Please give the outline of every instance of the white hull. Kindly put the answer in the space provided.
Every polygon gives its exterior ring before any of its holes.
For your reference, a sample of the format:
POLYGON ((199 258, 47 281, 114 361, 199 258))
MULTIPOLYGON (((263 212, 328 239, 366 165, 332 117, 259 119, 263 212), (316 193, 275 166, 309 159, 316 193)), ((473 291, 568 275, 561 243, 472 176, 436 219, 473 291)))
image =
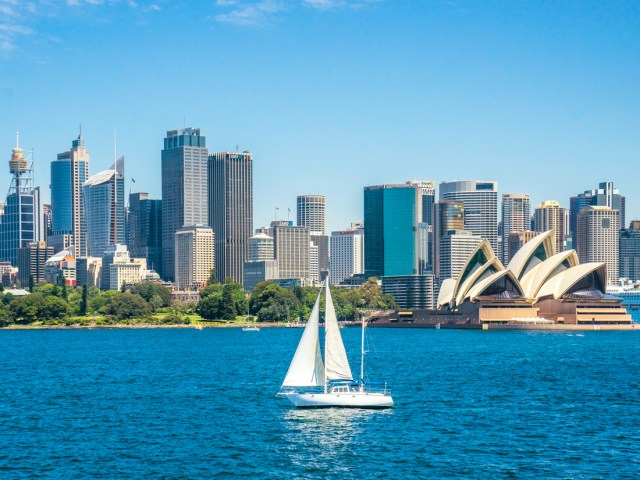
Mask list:
POLYGON ((394 406, 394 402, 390 395, 379 393, 355 392, 347 393, 320 393, 316 394, 312 393, 287 393, 286 396, 291 402, 295 406, 299 408, 327 408, 331 407, 354 408, 390 408, 394 406))

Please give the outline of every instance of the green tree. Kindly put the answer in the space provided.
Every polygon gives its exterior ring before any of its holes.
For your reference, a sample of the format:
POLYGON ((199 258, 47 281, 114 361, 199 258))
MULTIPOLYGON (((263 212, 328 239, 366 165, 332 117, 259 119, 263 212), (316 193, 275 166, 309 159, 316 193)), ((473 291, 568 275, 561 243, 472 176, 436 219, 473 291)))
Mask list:
POLYGON ((215 269, 211 269, 209 278, 208 278, 207 282, 207 286, 212 285, 219 284, 219 283, 215 274, 215 269))
POLYGON ((151 312, 151 307, 140 295, 127 292, 112 297, 108 304, 104 306, 105 313, 114 317, 120 320, 135 318, 142 318, 148 316, 151 312))
POLYGON ((31 323, 40 319, 42 314, 42 310, 44 306, 45 297, 37 292, 32 294, 14 298, 9 305, 9 313, 14 321, 18 323, 31 323))
POLYGON ((205 287, 199 291, 200 298, 203 299, 207 297, 212 294, 220 294, 221 296, 224 287, 218 283, 219 284, 210 284, 205 287))
POLYGON ((249 310, 251 314, 257 316, 259 321, 270 322, 283 322, 295 319, 300 308, 301 304, 292 290, 281 287, 273 282, 260 282, 254 290, 249 301, 249 310))
POLYGON ((148 302, 148 303, 152 310, 154 312, 161 308, 165 305, 163 299, 158 295, 153 295, 149 301, 148 302))
POLYGON ((33 293, 35 289, 35 283, 33 275, 29 275, 29 284, 28 289, 30 293, 33 293))
POLYGON ((169 306, 170 300, 170 291, 165 287, 157 283, 146 281, 134 284, 130 291, 131 293, 140 295, 144 300, 150 303, 154 297, 158 297, 161 301, 160 305, 153 308, 155 309, 169 306))
POLYGON ((66 278, 62 277, 62 284, 61 293, 61 297, 64 301, 68 301, 68 296, 67 283, 66 278))
POLYGON ((221 305, 222 303, 222 292, 218 293, 213 293, 202 299, 199 303, 196 310, 199 315, 205 319, 209 320, 213 320, 222 319, 221 305))
POLYGON ((79 310, 79 314, 83 316, 86 316, 88 312, 88 288, 87 284, 83 284, 82 289, 82 296, 79 310))
POLYGON ((105 307, 110 303, 113 298, 122 294, 121 292, 113 290, 106 290, 108 291, 98 292, 90 301, 91 309, 95 312, 105 313, 105 307))
POLYGON ((68 316, 69 312, 69 306, 67 302, 60 298, 51 296, 45 298, 38 315, 40 320, 51 319, 60 319, 68 316))

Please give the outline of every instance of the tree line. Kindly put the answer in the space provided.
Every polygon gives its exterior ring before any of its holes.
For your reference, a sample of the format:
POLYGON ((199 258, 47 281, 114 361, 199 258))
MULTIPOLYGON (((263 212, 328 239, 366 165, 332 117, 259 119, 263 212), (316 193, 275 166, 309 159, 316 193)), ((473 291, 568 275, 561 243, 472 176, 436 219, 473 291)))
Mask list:
MULTIPOLYGON (((100 317, 102 323, 112 323, 136 319, 156 324, 154 313, 170 308, 170 291, 163 286, 152 282, 143 282, 133 286, 129 291, 101 291, 95 287, 72 287, 65 285, 43 284, 31 286, 32 293, 24 296, 15 296, 0 289, 0 326, 15 324, 28 324, 36 322, 57 322, 80 317, 100 317)), ((319 292, 320 287, 282 287, 272 281, 260 282, 249 296, 245 293, 242 286, 228 278, 223 285, 217 282, 212 274, 207 286, 200 290, 200 300, 198 305, 172 305, 162 323, 186 323, 183 314, 194 311, 206 320, 212 321, 216 320, 231 321, 244 317, 261 322, 284 322, 307 321, 319 292)), ((357 320, 361 311, 367 309, 397 309, 397 304, 392 296, 383 294, 376 278, 370 278, 361 286, 353 289, 331 288, 336 313, 339 319, 351 321, 357 320)), ((322 296, 320 312, 324 312, 324 296, 322 296)))

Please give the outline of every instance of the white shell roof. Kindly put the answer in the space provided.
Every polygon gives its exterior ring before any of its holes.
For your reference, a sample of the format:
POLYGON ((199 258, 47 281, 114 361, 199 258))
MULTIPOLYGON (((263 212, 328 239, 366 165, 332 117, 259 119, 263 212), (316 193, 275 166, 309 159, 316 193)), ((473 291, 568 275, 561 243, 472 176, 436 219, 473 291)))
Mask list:
POLYGON ((531 298, 535 298, 543 284, 548 280, 551 275, 566 259, 572 268, 580 264, 575 250, 568 250, 559 253, 549 258, 545 261, 537 265, 526 273, 520 281, 525 296, 531 298))
POLYGON ((548 258, 554 255, 555 244, 552 238, 553 230, 550 230, 538 235, 528 242, 519 250, 516 253, 508 264, 507 269, 512 271, 520 281, 526 272, 523 271, 529 259, 536 251, 539 246, 546 243, 546 250, 548 258))
POLYGON ((456 280, 452 278, 448 278, 442 282, 439 292, 437 303, 437 308, 448 306, 451 301, 453 297, 453 292, 456 282, 456 280))
MULTIPOLYGON (((488 240, 484 239, 480 243, 469 257, 465 263, 459 274, 452 292, 452 299, 457 298, 459 289, 461 288, 461 279, 468 267, 479 251, 483 252, 486 259, 485 264, 494 258, 496 258, 488 240)), ((469 277, 467 277, 464 282, 465 284, 469 277)), ((469 276, 473 276, 475 272, 469 276)), ((482 265, 479 267, 482 268, 482 265)))
MULTIPOLYGON (((458 305, 462 303, 467 296, 467 292, 471 289, 478 280, 489 268, 494 267, 498 272, 505 270, 505 269, 501 262, 494 256, 480 268, 467 277, 463 284, 459 287, 455 295, 455 304, 458 305)), ((485 281, 481 281, 482 284, 485 281)))
POLYGON ((558 299, 565 295, 570 288, 587 275, 595 271, 601 270, 600 274, 606 279, 606 263, 586 263, 571 268, 557 275, 543 285, 540 289, 536 297, 538 299, 545 297, 553 296, 553 298, 558 299))
POLYGON ((510 277, 516 287, 520 288, 520 294, 523 294, 521 287, 519 283, 511 271, 506 269, 497 272, 486 278, 479 283, 473 286, 469 291, 465 298, 469 298, 471 301, 475 301, 477 297, 481 295, 487 288, 500 279, 505 276, 510 277))

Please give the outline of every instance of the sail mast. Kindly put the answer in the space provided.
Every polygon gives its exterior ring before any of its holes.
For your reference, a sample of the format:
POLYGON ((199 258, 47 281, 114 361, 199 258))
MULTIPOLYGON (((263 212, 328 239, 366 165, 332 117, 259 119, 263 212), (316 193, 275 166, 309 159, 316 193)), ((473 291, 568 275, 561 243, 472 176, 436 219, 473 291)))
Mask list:
POLYGON ((361 338, 361 361, 360 378, 362 382, 364 379, 364 367, 365 345, 365 323, 364 314, 362 317, 362 333, 361 338))

